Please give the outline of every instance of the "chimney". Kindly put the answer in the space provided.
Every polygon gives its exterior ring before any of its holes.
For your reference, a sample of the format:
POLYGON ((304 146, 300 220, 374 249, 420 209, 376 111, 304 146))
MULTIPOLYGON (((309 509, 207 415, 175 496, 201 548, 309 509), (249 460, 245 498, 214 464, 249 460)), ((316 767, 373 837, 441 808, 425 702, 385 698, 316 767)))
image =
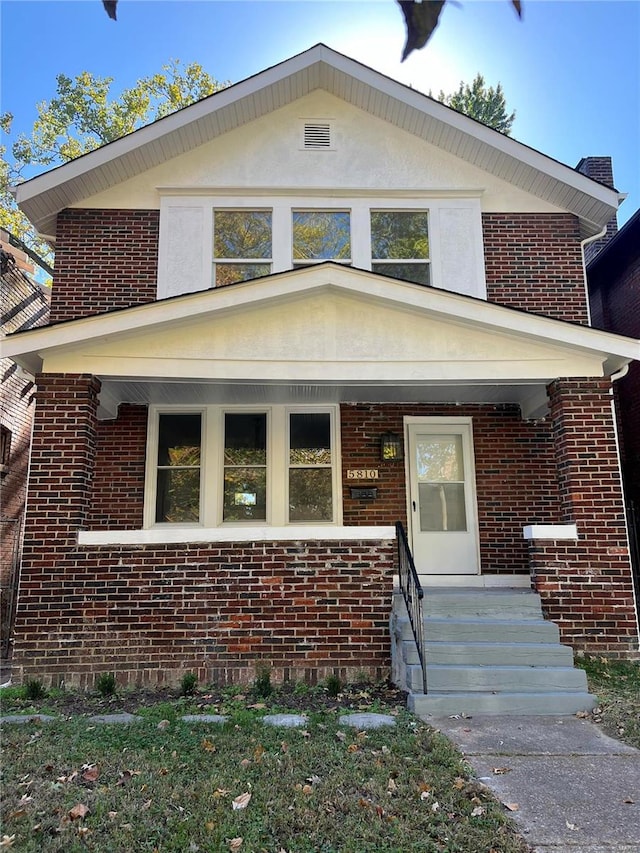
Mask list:
MULTIPOLYGON (((582 158, 576 167, 577 171, 594 180, 614 190, 612 159, 608 156, 593 156, 582 158)), ((606 233, 602 238, 586 245, 584 251, 586 266, 590 263, 618 231, 617 218, 615 213, 606 225, 606 233)))

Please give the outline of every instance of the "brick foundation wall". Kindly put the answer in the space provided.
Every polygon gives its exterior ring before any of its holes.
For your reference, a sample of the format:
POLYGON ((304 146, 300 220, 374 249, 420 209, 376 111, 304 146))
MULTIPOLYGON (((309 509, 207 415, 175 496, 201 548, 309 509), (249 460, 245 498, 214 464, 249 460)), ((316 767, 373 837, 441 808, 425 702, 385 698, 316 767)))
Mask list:
POLYGON ((588 310, 578 220, 571 214, 516 214, 484 213, 482 217, 488 301, 550 317, 582 324, 588 324, 588 310))
POLYGON ((186 671, 195 672, 202 683, 246 682, 253 679, 257 663, 270 665, 274 681, 289 679, 315 683, 333 672, 346 680, 355 680, 363 673, 376 679, 388 677, 390 665, 389 621, 392 598, 394 543, 321 541, 304 543, 278 542, 92 549, 69 546, 56 554, 55 568, 47 560, 33 558, 22 568, 31 594, 22 600, 14 656, 14 673, 18 679, 38 677, 45 683, 93 687, 96 674, 113 671, 119 684, 178 684, 186 671), (43 570, 52 579, 39 583, 43 570))
POLYGON ((356 404, 341 407, 344 524, 391 524, 400 519, 406 526, 405 462, 380 462, 380 435, 388 431, 403 434, 403 416, 473 417, 473 424, 481 563, 483 574, 529 572, 527 548, 522 533, 523 526, 532 523, 552 523, 557 520, 559 507, 552 434, 546 422, 522 422, 518 406, 509 405, 496 406, 428 404, 356 404), (377 468, 380 480, 370 483, 378 487, 378 499, 372 502, 350 499, 349 487, 358 484, 346 479, 347 468, 377 468))
POLYGON ((78 318, 155 301, 157 285, 159 210, 88 210, 75 208, 63 210, 58 216, 55 273, 51 309, 51 323, 78 318))
POLYGON ((555 381, 550 387, 551 422, 553 426, 559 477, 562 523, 577 523, 579 541, 555 542, 536 540, 530 544, 531 567, 536 586, 542 597, 545 614, 560 626, 561 640, 586 651, 622 656, 636 656, 638 651, 638 627, 620 481, 609 380, 562 380, 555 381))

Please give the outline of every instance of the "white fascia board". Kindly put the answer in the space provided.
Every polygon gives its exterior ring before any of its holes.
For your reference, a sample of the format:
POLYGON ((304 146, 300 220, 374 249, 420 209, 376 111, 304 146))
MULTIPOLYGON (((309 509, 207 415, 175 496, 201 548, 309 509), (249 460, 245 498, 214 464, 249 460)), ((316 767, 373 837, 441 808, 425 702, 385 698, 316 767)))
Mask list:
POLYGON ((325 264, 285 272, 228 287, 198 292, 104 314, 22 332, 0 341, 0 354, 13 358, 32 354, 29 369, 33 369, 33 355, 55 348, 74 346, 100 338, 122 336, 156 326, 181 324, 197 317, 250 310, 264 303, 301 298, 314 290, 333 289, 351 293, 363 301, 384 302, 458 323, 463 323, 517 337, 521 336, 557 346, 577 347, 589 353, 600 353, 606 368, 612 373, 631 360, 640 360, 640 341, 588 327, 543 317, 435 288, 427 288, 329 262, 325 264))

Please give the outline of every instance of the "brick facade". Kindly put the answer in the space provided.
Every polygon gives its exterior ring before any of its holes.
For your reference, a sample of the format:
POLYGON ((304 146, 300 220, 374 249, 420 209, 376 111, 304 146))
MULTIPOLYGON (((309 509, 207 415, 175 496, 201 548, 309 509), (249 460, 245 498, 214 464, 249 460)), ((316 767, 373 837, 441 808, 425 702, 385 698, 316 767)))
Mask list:
POLYGON ((570 214, 520 214, 484 213, 482 217, 488 301, 557 319, 588 325, 588 309, 578 219, 570 214))
POLYGON ((559 379, 550 386, 551 421, 554 433, 561 511, 560 523, 577 523, 578 541, 556 542, 531 541, 530 549, 532 572, 546 615, 559 625, 562 639, 576 648, 615 655, 636 654, 638 650, 638 632, 619 466, 615 445, 615 426, 609 380, 559 379))
POLYGON ((523 422, 517 406, 446 405, 442 404, 400 405, 358 404, 343 406, 341 410, 344 524, 392 524, 401 519, 406 524, 407 506, 404 463, 380 462, 380 435, 388 431, 403 434, 403 416, 438 417, 472 417, 474 444, 481 562, 483 574, 529 572, 527 551, 522 532, 523 525, 534 523, 551 523, 557 519, 558 498, 552 434, 546 422, 523 422), (346 472, 347 468, 375 468, 379 469, 378 499, 374 501, 351 500, 346 472))
POLYGON ((55 276, 51 313, 51 323, 78 318, 150 302, 156 300, 158 254, 159 210, 103 210, 65 209, 58 215, 55 276))
MULTIPOLYGON (((26 498, 29 452, 34 406, 34 385, 32 378, 19 369, 17 364, 7 357, 0 360, 0 379, 2 384, 0 410, 0 421, 8 447, 8 457, 0 475, 0 650, 3 657, 10 652, 9 640, 11 635, 26 498)), ((34 271, 25 253, 0 240, 0 251, 4 252, 3 263, 6 268, 0 279, 0 305, 2 309, 2 332, 6 334, 47 324, 49 310, 47 293, 24 273, 34 271)))

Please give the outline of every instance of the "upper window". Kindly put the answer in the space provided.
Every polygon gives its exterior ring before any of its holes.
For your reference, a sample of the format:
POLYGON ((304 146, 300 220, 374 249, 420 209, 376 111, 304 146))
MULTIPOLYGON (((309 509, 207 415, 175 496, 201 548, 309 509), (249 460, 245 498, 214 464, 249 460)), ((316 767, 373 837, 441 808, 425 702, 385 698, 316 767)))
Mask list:
POLYGON ((214 258, 213 286, 220 286, 268 275, 271 271, 272 249, 272 216, 270 211, 252 210, 214 210, 213 230, 214 258))
POLYGON ((394 211, 379 210, 371 212, 371 240, 372 270, 388 276, 427 285, 431 283, 428 220, 428 212, 394 211))
POLYGON ((245 410, 208 406, 196 411, 151 410, 150 415, 145 525, 165 524, 213 527, 223 524, 259 523, 277 526, 289 524, 337 523, 340 517, 338 455, 336 451, 336 411, 333 407, 320 409, 290 409, 282 406, 245 410))
POLYGON ((293 262, 294 266, 329 260, 351 263, 350 213, 346 211, 292 211, 293 262))

